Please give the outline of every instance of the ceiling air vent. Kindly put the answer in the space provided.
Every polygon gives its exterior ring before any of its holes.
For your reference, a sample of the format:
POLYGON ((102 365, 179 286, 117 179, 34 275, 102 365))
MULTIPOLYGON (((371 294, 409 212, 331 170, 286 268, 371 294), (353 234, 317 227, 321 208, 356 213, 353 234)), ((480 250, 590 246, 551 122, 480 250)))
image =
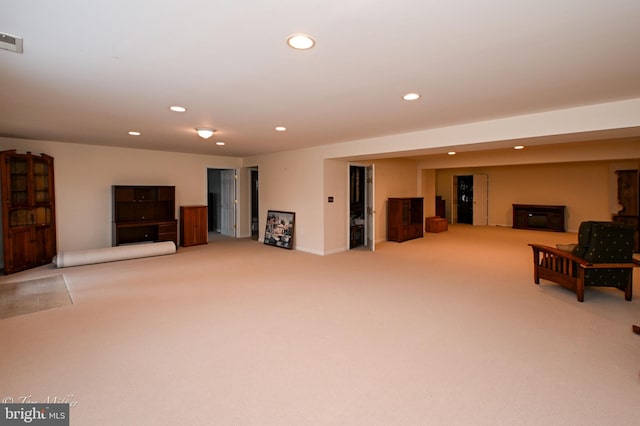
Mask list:
POLYGON ((14 52, 19 53, 23 53, 23 38, 4 33, 0 33, 0 49, 8 50, 14 52))

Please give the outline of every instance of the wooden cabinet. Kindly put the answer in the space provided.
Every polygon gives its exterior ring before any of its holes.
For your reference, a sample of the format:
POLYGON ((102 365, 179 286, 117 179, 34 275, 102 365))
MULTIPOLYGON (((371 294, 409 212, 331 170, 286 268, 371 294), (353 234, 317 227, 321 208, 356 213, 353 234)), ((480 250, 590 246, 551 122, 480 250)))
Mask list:
POLYGON ((207 218, 208 210, 207 206, 180 206, 180 245, 184 247, 198 245, 207 244, 208 240, 208 235, 207 218))
POLYGON ((520 229, 545 230, 561 232, 565 232, 565 206, 549 205, 533 205, 513 204, 513 228, 520 229))
POLYGON ((387 225, 387 240, 399 242, 423 237, 423 198, 388 198, 387 225))
POLYGON ((112 186, 113 209, 112 246, 127 244, 145 242, 173 241, 177 246, 177 221, 175 217, 175 186, 112 186))
POLYGON ((625 223, 634 226, 635 230, 635 243, 634 252, 640 252, 640 189, 639 174, 638 170, 618 170, 616 172, 618 179, 617 185, 618 199, 618 203, 622 208, 612 218, 613 221, 625 223))
POLYGON ((4 258, 4 271, 8 274, 50 263, 56 252, 56 233, 53 158, 47 155, 17 154, 15 150, 0 152, 0 167, 2 171, 2 211, 4 258))

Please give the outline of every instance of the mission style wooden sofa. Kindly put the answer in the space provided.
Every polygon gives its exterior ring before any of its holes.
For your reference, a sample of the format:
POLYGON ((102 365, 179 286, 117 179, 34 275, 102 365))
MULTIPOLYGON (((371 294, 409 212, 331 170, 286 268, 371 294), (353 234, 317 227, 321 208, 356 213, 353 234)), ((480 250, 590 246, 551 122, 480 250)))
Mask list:
POLYGON ((614 287, 624 292, 626 301, 632 301, 633 283, 633 268, 640 266, 640 262, 633 258, 634 238, 634 230, 632 226, 616 222, 605 222, 590 221, 581 223, 578 234, 578 243, 570 252, 556 248, 538 244, 529 244, 533 251, 534 281, 537 285, 543 279, 556 283, 575 292, 579 302, 584 302, 584 291, 586 286, 593 286, 614 287))

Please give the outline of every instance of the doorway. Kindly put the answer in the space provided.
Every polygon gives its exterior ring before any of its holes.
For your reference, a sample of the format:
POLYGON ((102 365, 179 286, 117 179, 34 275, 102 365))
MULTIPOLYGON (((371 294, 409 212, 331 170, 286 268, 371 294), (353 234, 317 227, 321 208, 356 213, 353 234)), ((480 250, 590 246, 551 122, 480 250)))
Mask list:
POLYGON ((235 169, 208 169, 207 171, 208 227, 210 238, 222 235, 236 237, 236 173, 235 169))
POLYGON ((457 176, 456 191, 457 221, 456 223, 473 224, 473 176, 467 175, 469 176, 457 176))
POLYGON ((488 177, 485 175, 461 175, 453 177, 453 189, 452 200, 454 200, 452 212, 452 223, 458 223, 469 224, 479 226, 488 224, 488 177))
POLYGON ((352 249, 360 246, 364 246, 366 241, 365 226, 365 217, 366 213, 365 198, 365 191, 366 171, 365 167, 350 165, 350 193, 349 197, 350 201, 349 209, 350 225, 350 229, 349 248, 352 249))
POLYGON ((374 165, 366 166, 349 164, 349 249, 364 248, 375 251, 375 240, 374 179, 374 165))

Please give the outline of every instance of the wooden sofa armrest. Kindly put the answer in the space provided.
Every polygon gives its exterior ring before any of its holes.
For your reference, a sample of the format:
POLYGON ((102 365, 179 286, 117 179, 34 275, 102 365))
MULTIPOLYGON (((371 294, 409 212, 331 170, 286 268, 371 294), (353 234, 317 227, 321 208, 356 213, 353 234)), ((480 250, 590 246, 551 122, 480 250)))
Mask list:
POLYGON ((573 253, 569 252, 545 245, 531 243, 527 245, 532 247, 535 251, 542 252, 550 254, 554 256, 559 257, 576 262, 577 264, 584 265, 588 265, 590 263, 581 258, 572 254, 573 253))
POLYGON ((601 268, 622 268, 620 269, 635 267, 640 267, 640 260, 633 258, 631 262, 623 263, 591 263, 569 252, 552 247, 539 244, 535 244, 531 243, 530 246, 536 251, 550 254, 554 256, 559 257, 576 262, 581 267, 586 269, 601 268))
POLYGON ((546 279, 556 283, 575 292, 579 301, 582 301, 584 297, 584 280, 583 282, 584 270, 580 266, 589 263, 569 252, 552 247, 538 244, 529 244, 533 250, 533 262, 534 280, 535 284, 539 284, 541 279, 546 279))

